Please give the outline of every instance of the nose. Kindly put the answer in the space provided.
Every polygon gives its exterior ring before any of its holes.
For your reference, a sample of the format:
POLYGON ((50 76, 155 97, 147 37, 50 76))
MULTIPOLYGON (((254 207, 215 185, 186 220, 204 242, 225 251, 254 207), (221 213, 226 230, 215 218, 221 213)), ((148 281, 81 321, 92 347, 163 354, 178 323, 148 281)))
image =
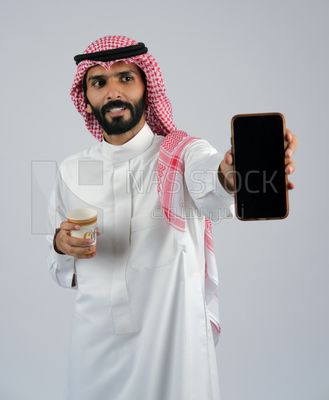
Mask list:
POLYGON ((121 98, 121 94, 120 87, 118 83, 118 82, 113 81, 109 81, 108 83, 107 94, 107 99, 110 100, 119 99, 121 98))

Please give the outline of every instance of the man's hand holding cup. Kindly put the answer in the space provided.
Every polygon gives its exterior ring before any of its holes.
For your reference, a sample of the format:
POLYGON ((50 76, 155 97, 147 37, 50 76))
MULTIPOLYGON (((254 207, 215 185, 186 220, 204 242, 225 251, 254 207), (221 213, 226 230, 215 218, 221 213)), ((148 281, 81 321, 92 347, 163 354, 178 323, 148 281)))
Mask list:
POLYGON ((90 209, 76 209, 68 211, 67 215, 67 221, 63 221, 60 226, 56 231, 54 242, 54 247, 56 252, 72 256, 79 259, 86 259, 94 257, 96 254, 96 238, 98 234, 96 223, 97 223, 97 211, 90 209))

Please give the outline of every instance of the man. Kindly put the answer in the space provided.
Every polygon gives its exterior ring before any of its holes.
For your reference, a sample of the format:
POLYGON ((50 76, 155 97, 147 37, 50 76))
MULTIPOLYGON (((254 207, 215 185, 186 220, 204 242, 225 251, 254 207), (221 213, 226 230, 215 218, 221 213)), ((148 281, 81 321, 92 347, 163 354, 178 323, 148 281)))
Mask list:
MULTIPOLYGON (((223 158, 207 141, 190 137, 185 133, 176 129, 159 67, 144 45, 124 36, 108 36, 91 43, 83 54, 75 57, 78 67, 71 93, 74 104, 83 117, 88 129, 100 143, 67 159, 61 164, 57 183, 50 204, 55 236, 49 238, 51 251, 49 261, 51 273, 59 285, 77 290, 69 364, 67 400, 129 400, 133 399, 154 400, 219 400, 218 376, 215 347, 219 330, 217 310, 217 270, 212 247, 211 220, 216 220, 233 204, 232 155, 229 150, 223 158), (88 240, 71 237, 69 232, 80 227, 66 221, 66 213, 70 209, 83 207, 97 208, 100 231, 96 246, 91 246, 88 240)), ((297 143, 291 132, 287 132, 286 172, 293 172, 292 154, 297 143)))

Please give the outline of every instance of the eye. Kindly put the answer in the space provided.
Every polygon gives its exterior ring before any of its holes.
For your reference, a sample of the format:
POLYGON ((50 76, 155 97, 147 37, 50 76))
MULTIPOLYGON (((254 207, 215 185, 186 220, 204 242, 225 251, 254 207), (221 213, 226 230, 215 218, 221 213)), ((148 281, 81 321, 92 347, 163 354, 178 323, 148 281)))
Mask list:
POLYGON ((105 84, 106 83, 104 79, 96 79, 92 81, 92 86, 98 88, 100 88, 104 86, 105 84))
POLYGON ((129 82, 133 80, 133 77, 130 75, 125 75, 121 76, 121 81, 124 82, 129 82))

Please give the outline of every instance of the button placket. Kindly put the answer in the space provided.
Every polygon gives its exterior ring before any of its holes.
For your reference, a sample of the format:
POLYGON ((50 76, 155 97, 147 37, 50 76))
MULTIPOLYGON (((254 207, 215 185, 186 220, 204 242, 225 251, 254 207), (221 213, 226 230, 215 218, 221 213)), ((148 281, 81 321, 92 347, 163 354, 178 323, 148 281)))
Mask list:
POLYGON ((114 330, 115 334, 126 334, 136 332, 137 328, 131 308, 126 278, 127 261, 129 256, 131 212, 132 206, 132 195, 130 190, 129 173, 129 161, 114 164, 113 188, 114 194, 114 232, 113 241, 114 261, 112 267, 112 279, 111 298, 112 315, 114 330))

